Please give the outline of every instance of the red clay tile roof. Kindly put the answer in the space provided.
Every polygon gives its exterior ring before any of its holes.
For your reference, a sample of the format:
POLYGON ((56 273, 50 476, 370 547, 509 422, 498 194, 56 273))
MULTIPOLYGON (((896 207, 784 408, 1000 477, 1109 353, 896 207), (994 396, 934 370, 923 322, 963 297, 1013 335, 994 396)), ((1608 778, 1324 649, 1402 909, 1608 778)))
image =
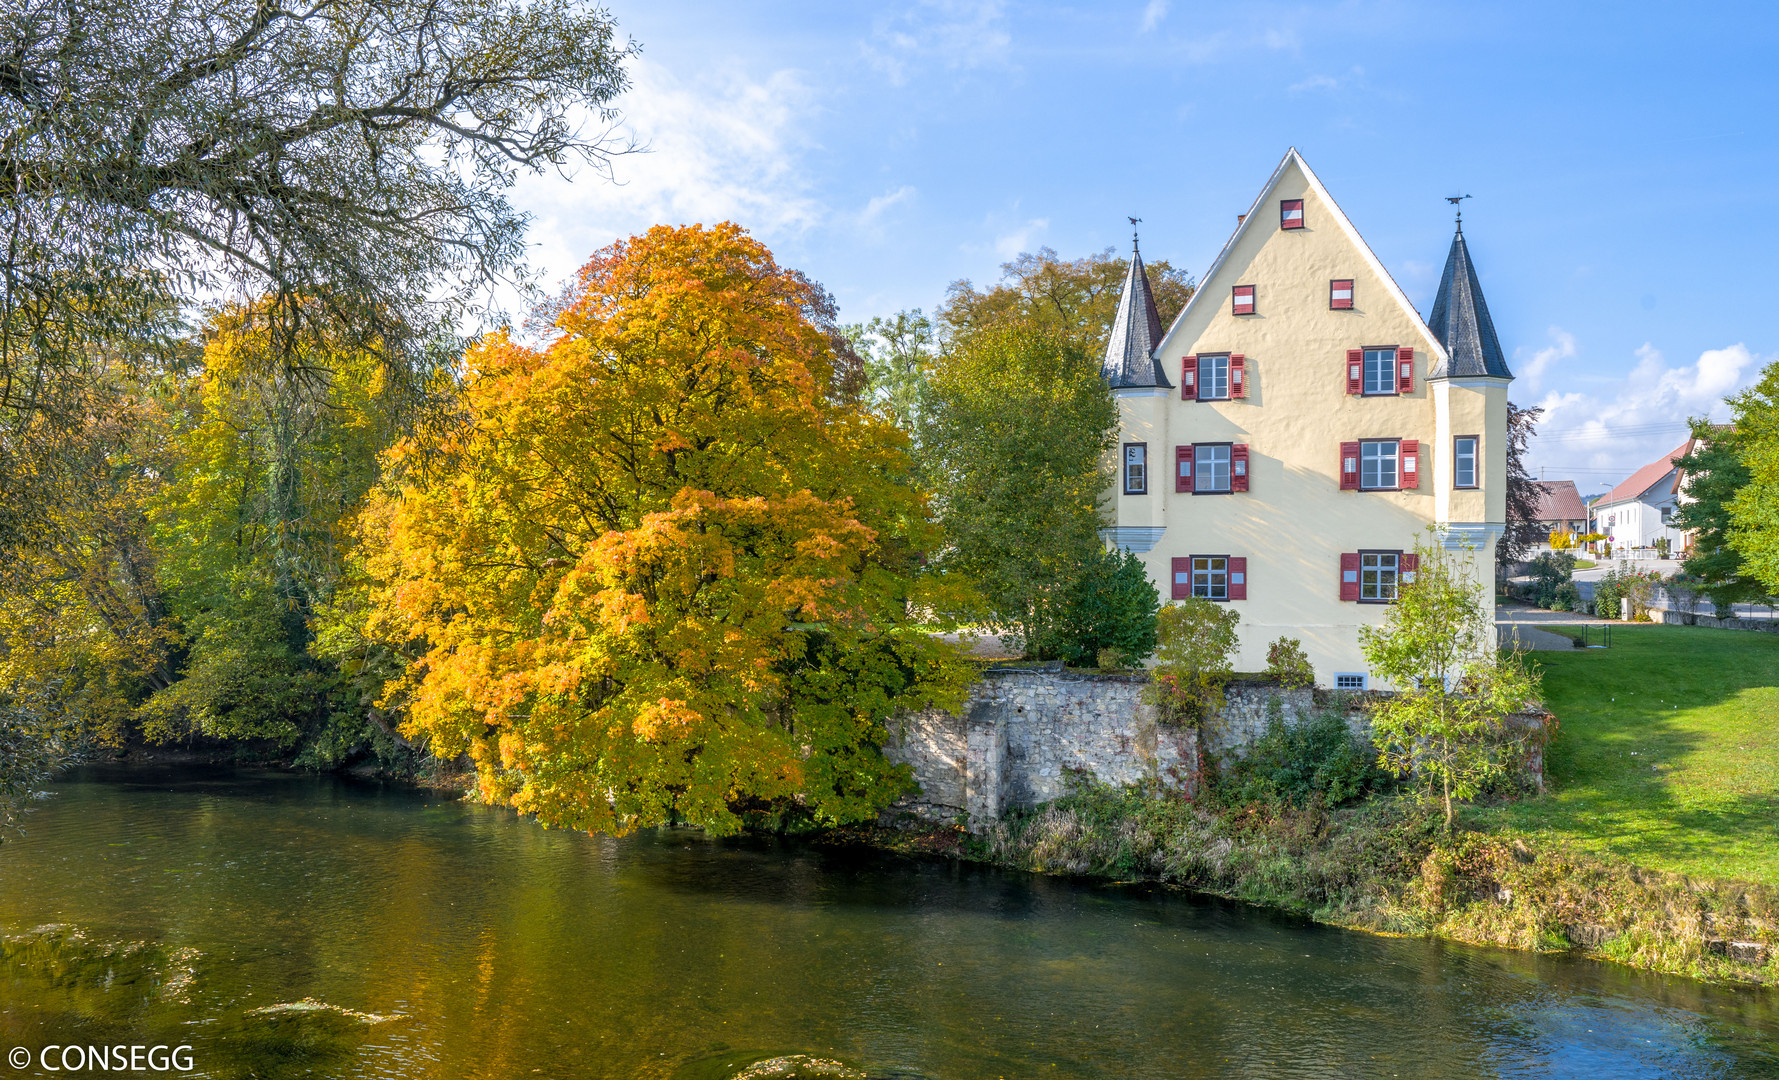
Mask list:
POLYGON ((1642 467, 1625 480, 1616 486, 1593 505, 1595 509, 1610 503, 1635 500, 1642 496, 1663 479, 1676 467, 1674 461, 1687 453, 1693 441, 1689 438, 1685 443, 1660 459, 1642 467))
POLYGON ((1542 521, 1585 521, 1587 514, 1574 481, 1537 481, 1540 496, 1535 519, 1542 521))

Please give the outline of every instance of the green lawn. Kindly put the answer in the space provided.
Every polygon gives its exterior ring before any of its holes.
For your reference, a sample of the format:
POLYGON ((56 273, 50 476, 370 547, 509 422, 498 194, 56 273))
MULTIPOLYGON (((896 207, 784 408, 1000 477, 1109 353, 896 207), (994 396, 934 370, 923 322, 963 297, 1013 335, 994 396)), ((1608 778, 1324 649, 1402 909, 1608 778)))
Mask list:
POLYGON ((1585 559, 1577 559, 1573 567, 1574 570, 1588 570, 1596 568, 1598 564, 1593 561, 1585 559))
POLYGON ((1547 755, 1547 796, 1481 812, 1490 821, 1563 840, 1645 866, 1701 876, 1730 877, 1779 885, 1779 635, 1703 628, 1616 626, 1612 649, 1532 654, 1542 671, 1545 701, 1560 723, 1547 755))

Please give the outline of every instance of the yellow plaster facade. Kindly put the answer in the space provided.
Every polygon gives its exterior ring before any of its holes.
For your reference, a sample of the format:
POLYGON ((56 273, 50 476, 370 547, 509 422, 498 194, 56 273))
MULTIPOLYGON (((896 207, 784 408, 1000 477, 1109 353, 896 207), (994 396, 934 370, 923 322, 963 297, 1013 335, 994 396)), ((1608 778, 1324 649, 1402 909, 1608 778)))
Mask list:
POLYGON ((1439 341, 1293 149, 1154 352, 1174 388, 1116 388, 1124 443, 1146 443, 1149 475, 1146 494, 1125 494, 1122 478, 1108 498, 1116 512, 1112 541, 1139 553, 1165 601, 1174 595, 1173 559, 1208 555, 1246 558, 1246 598, 1227 601, 1241 614, 1238 670, 1263 670, 1269 643, 1282 636, 1300 638, 1323 686, 1337 686, 1336 675, 1370 675, 1359 648, 1359 629, 1382 621, 1387 605, 1341 599, 1342 554, 1372 550, 1412 551, 1418 534, 1439 523, 1444 546, 1469 551, 1492 612, 1494 546, 1505 516, 1507 378, 1429 379, 1446 355, 1439 341), (1420 443, 1418 488, 1403 490, 1341 490, 1342 443, 1369 439, 1412 439, 1420 443), (1175 447, 1220 441, 1248 446, 1248 491, 1223 494, 1175 492, 1175 447), (1414 349, 1412 391, 1369 396, 1348 393, 1348 350, 1384 346, 1414 349), (1224 352, 1245 357, 1246 398, 1213 401, 1183 400, 1183 358, 1224 352), (1477 487, 1465 490, 1454 485, 1454 438, 1480 436, 1477 487), (1337 279, 1354 281, 1351 310, 1331 310, 1330 284, 1337 279), (1303 228, 1281 229, 1281 200, 1303 200, 1303 228), (1232 313, 1232 285, 1254 285, 1254 314, 1232 313))

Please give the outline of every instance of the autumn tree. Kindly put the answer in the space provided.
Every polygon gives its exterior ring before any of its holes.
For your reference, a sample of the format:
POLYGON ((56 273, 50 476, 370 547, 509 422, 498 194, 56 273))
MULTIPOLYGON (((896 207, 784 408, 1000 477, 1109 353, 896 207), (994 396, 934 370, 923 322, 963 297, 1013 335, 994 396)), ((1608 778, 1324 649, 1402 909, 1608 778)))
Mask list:
POLYGON ((1537 695, 1538 678, 1527 671, 1516 653, 1498 651, 1495 627, 1482 585, 1475 577, 1470 553, 1451 551, 1432 533, 1426 542, 1417 542, 1418 567, 1413 580, 1403 582, 1380 627, 1361 627, 1360 645, 1372 671, 1394 691, 1371 706, 1371 721, 1381 767, 1415 781, 1422 796, 1441 803, 1448 832, 1453 825, 1454 801, 1474 798, 1488 783, 1524 760, 1527 743, 1537 732, 1511 721, 1537 695))
POLYGON ((877 750, 897 709, 962 700, 963 662, 910 614, 936 606, 923 592, 920 558, 933 539, 900 434, 863 404, 836 369, 833 301, 735 225, 652 228, 600 251, 583 269, 546 345, 531 348, 503 333, 486 338, 468 354, 461 429, 399 444, 389 460, 394 478, 377 492, 362 519, 362 587, 322 622, 326 641, 357 635, 412 658, 384 687, 380 705, 404 713, 404 730, 446 757, 467 751, 475 760, 484 795, 563 826, 610 832, 678 820, 721 832, 738 828, 749 809, 799 810, 824 823, 864 820, 908 787, 908 775, 877 750))
MULTIPOLYGON (((1049 247, 1023 254, 1002 266, 1002 280, 982 290, 966 279, 952 283, 936 318, 943 337, 955 343, 990 327, 1016 325, 1049 334, 1094 357, 1103 352, 1131 262, 1111 249, 1075 260, 1063 260, 1049 247)), ((1144 263, 1162 324, 1168 325, 1191 296, 1195 286, 1190 275, 1162 260, 1144 263)))

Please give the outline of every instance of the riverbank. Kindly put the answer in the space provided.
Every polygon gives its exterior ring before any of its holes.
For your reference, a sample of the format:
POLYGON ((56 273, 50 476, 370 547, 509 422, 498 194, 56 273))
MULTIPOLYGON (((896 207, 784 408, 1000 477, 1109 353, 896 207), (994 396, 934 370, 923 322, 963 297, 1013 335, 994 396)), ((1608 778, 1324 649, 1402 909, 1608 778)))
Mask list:
POLYGON ((933 854, 1045 874, 1123 881, 1150 880, 1305 915, 1325 924, 1380 934, 1427 937, 1543 953, 1567 953, 1714 982, 1779 985, 1779 891, 1763 885, 1653 871, 1537 837, 1465 823, 1447 836, 1438 813, 1399 796, 1376 797, 1329 812, 1319 804, 1219 806, 1098 786, 1005 818, 980 837, 953 830, 875 831, 859 838, 896 851, 933 854))

